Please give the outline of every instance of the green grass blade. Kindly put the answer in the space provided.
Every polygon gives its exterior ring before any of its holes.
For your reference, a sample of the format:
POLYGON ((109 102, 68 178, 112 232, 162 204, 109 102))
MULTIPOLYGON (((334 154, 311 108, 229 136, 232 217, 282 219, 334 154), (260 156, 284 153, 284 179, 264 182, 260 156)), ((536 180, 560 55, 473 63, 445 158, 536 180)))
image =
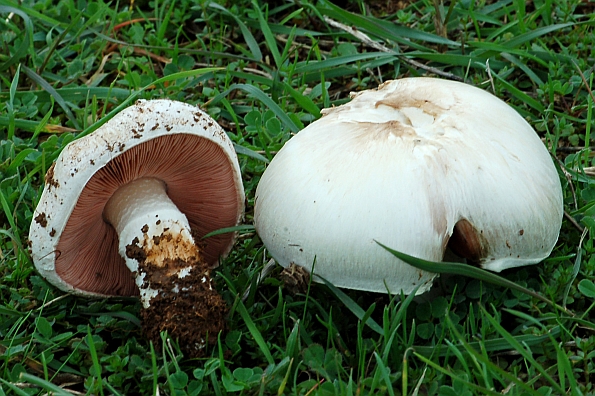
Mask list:
POLYGON ((190 77, 195 77, 204 74, 221 70, 221 68, 203 68, 175 73, 160 78, 138 90, 133 92, 119 105, 112 110, 104 117, 80 133, 77 137, 85 136, 91 133, 100 127, 125 108, 143 92, 157 85, 167 82, 190 77))
POLYGON ((80 127, 79 123, 66 102, 58 92, 44 79, 39 75, 32 70, 27 67, 23 65, 22 68, 29 78, 39 85, 53 97, 58 104, 63 110, 71 122, 74 127, 78 130, 80 127))
MULTIPOLYGON (((323 282, 340 301, 360 320, 364 319, 366 312, 354 301, 346 294, 336 287, 331 283, 319 275, 314 275, 317 277, 323 281, 323 282)), ((384 335, 384 331, 382 327, 375 321, 373 319, 368 317, 368 318, 365 322, 369 327, 380 335, 384 335)))
POLYGON ((15 94, 18 84, 20 73, 20 65, 19 65, 11 82, 9 90, 9 100, 6 106, 9 114, 8 119, 8 140, 12 140, 15 132, 15 111, 14 106, 15 98, 15 94))
MULTIPOLYGON (((478 341, 468 342, 468 346, 478 351, 483 350, 487 352, 498 352, 511 350, 511 346, 507 339, 501 338, 495 338, 486 340, 478 341)), ((550 338, 560 336, 561 330, 560 326, 556 326, 543 335, 522 335, 512 336, 520 343, 530 346, 538 345, 552 339, 550 338)), ((420 354, 427 357, 434 356, 442 357, 447 355, 451 347, 442 345, 435 346, 414 346, 415 351, 420 354)), ((460 345, 454 345, 453 347, 462 351, 465 349, 460 345)))
POLYGON ((414 257, 390 248, 377 241, 377 243, 396 257, 406 263, 415 267, 429 272, 438 273, 446 273, 456 275, 462 275, 480 280, 500 286, 509 288, 527 294, 563 311, 567 312, 566 309, 556 304, 547 298, 533 291, 523 287, 496 274, 470 265, 457 263, 445 262, 433 262, 414 257))
MULTIPOLYGON (((565 349, 561 348, 561 343, 555 339, 553 335, 549 333, 550 343, 553 346, 557 353, 558 363, 557 367, 559 372, 558 377, 561 381, 567 378, 569 383, 571 384, 570 387, 574 394, 580 394, 579 387, 570 364, 570 359, 566 354, 565 349)), ((510 309, 505 309, 505 311, 536 325, 544 329, 546 328, 539 320, 523 312, 510 309)), ((594 329, 595 327, 593 323, 580 323, 581 321, 574 318, 561 318, 558 320, 568 319, 572 321, 576 321, 582 325, 587 329, 594 329)), ((567 328, 564 332, 570 333, 567 328)), ((565 388, 562 384, 561 388, 565 388)), ((562 327, 559 325, 555 327, 562 327)))
MULTIPOLYGON (((7 388, 11 389, 16 395, 21 396, 31 396, 30 393, 25 392, 25 391, 14 384, 2 378, 0 378, 0 382, 4 384, 7 388)), ((26 373, 22 373, 22 375, 31 375, 26 373)), ((64 394, 60 394, 59 396, 65 396, 64 394)), ((73 396, 70 394, 68 394, 68 396, 73 396)), ((1 388, 0 391, 4 392, 1 388)))
MULTIPOLYGON (((167 28, 168 28, 172 13, 173 13, 176 1, 172 0, 169 4, 168 10, 164 12, 163 16, 155 18, 159 21, 158 25, 157 36, 159 42, 163 42, 167 28)), ((163 2, 163 5, 168 4, 165 2, 163 2)), ((157 7, 156 10, 157 12, 157 7)))
MULTIPOLYGON (((15 317, 19 318, 24 316, 24 313, 21 312, 7 307, 1 306, 0 307, 0 315, 4 315, 10 317, 15 317)), ((7 231, 3 230, 0 230, 0 233, 9 237, 9 238, 14 239, 14 236, 10 235, 7 231)))
POLYGON ((0 203, 4 211, 4 213, 7 219, 13 233, 17 240, 20 240, 19 229, 16 224, 13 213, 13 209, 10 205, 6 198, 5 194, 0 193, 0 203))
POLYGON ((232 91, 236 89, 242 90, 261 102, 272 111, 279 118, 281 122, 293 132, 299 132, 300 128, 296 125, 282 108, 266 94, 260 89, 254 86, 247 84, 233 84, 228 89, 212 98, 209 103, 216 103, 226 96, 232 91))
MULTIPOLYGON (((13 119, 15 131, 17 129, 29 132, 35 132, 39 128, 40 132, 52 133, 56 133, 71 132, 75 131, 74 129, 63 127, 59 125, 42 124, 40 129, 40 123, 36 121, 21 119, 13 119)), ((11 122, 10 117, 0 117, 0 126, 8 128, 11 122)))
POLYGON ((43 379, 28 373, 20 373, 20 379, 24 382, 29 383, 37 386, 46 391, 50 391, 52 395, 61 396, 72 396, 72 394, 59 386, 52 383, 43 379))
POLYGON ((542 80, 528 65, 524 63, 518 58, 513 55, 509 54, 510 53, 502 52, 501 56, 522 70, 536 85, 540 86, 544 84, 542 80))
POLYGON ((242 301, 238 298, 235 303, 236 309, 240 314, 246 325, 250 333, 264 355, 266 359, 269 364, 274 364, 274 360, 272 356, 268 346, 262 335, 252 320, 251 316, 246 309, 242 301))
POLYGON ((157 394, 158 382, 158 376, 159 376, 157 364, 157 357, 154 345, 152 341, 151 341, 149 346, 150 346, 151 365, 151 369, 152 387, 153 391, 152 394, 155 395, 157 394))
POLYGON ((48 126, 48 122, 53 113, 55 100, 51 99, 51 104, 49 109, 35 128, 34 127, 33 134, 29 141, 30 143, 34 142, 42 131, 46 131, 55 126, 49 125, 48 126))
POLYGON ((89 352, 91 357, 96 379, 99 387, 99 391, 102 396, 104 395, 103 389, 102 368, 99 362, 99 358, 98 357, 97 352, 91 331, 91 327, 89 325, 87 328, 87 343, 89 348, 89 352))
POLYGON ((28 7, 20 2, 17 3, 16 1, 12 2, 2 0, 1 3, 11 3, 9 7, 13 7, 25 13, 30 17, 45 23, 48 26, 64 28, 68 25, 68 23, 57 20, 43 13, 39 12, 32 8, 28 7))
MULTIPOLYGON (((74 311, 81 315, 96 316, 104 316, 122 319, 127 321, 133 324, 139 328, 141 327, 141 322, 138 317, 131 313, 124 311, 112 311, 91 313, 85 310, 78 311, 74 311)), ((133 303, 136 302, 136 299, 131 297, 129 302, 133 303)))
POLYGON ((368 52, 364 53, 334 57, 318 61, 311 61, 299 63, 295 69, 295 73, 302 74, 313 72, 317 73, 323 70, 329 69, 364 60, 388 58, 395 58, 394 54, 382 52, 368 52))
POLYGON ((394 396, 395 395, 393 387, 389 377, 389 371, 383 361, 379 354, 375 351, 373 354, 376 360, 377 365, 376 368, 380 373, 381 378, 384 380, 388 393, 390 396, 394 396))
POLYGON ((505 80, 501 76, 496 73, 492 73, 493 76, 514 96, 521 101, 527 104, 534 109, 541 113, 545 110, 542 104, 537 100, 528 95, 505 80))
POLYGON ((17 169, 28 155, 36 152, 36 150, 32 148, 28 148, 21 151, 14 157, 9 166, 5 169, 6 174, 11 175, 15 172, 17 171, 17 169))
POLYGON ((113 394, 111 395, 120 396, 124 396, 114 388, 109 382, 109 380, 105 379, 103 381, 103 385, 113 394))
MULTIPOLYGON (((79 103, 84 101, 89 97, 95 96, 100 99, 112 102, 124 100, 131 95, 131 90, 120 88, 95 87, 79 86, 81 87, 64 88, 54 89, 66 102, 79 103)), ((15 93, 15 97, 21 99, 24 95, 32 94, 36 96, 38 101, 47 103, 51 103, 51 95, 49 92, 42 90, 33 90, 29 91, 18 91, 15 93)), ((9 96, 7 92, 0 92, 0 100, 8 100, 9 96)))
POLYGON ((454 373, 448 369, 433 361, 419 354, 414 352, 413 354, 419 359, 427 365, 451 378, 453 382, 455 381, 460 382, 473 389, 477 391, 476 394, 496 396, 501 396, 501 393, 490 390, 470 382, 459 377, 454 373))
POLYGON ((374 36, 406 45, 419 50, 429 50, 429 49, 410 40, 414 40, 435 44, 448 45, 458 48, 462 45, 460 43, 434 34, 425 32, 420 30, 402 26, 390 21, 386 21, 372 17, 364 16, 351 13, 346 11, 326 0, 320 0, 318 9, 321 13, 337 20, 347 25, 356 27, 374 36))
POLYGON ((539 396, 539 393, 532 389, 530 386, 514 375, 501 368, 501 367, 489 360, 485 353, 480 352, 470 348, 462 335, 458 331, 448 316, 447 316, 446 321, 449 328, 456 338, 471 356, 476 366, 482 365, 494 374, 498 374, 507 380, 515 384, 531 395, 539 396))
POLYGON ((21 59, 27 55, 29 48, 33 48, 33 32, 34 34, 33 23, 26 13, 14 7, 6 6, 0 6, 0 14, 6 14, 13 13, 20 16, 22 18, 25 25, 25 36, 20 45, 8 60, 0 64, 0 72, 3 72, 13 65, 18 63, 21 59))
POLYGON ((240 155, 245 155, 268 164, 270 161, 265 157, 263 155, 256 152, 248 148, 235 143, 234 144, 234 148, 237 154, 240 155))
POLYGON ((544 35, 575 25, 575 23, 565 23, 561 24, 557 24, 548 26, 541 27, 525 33, 516 36, 506 42, 503 43, 504 46, 511 48, 515 48, 523 44, 534 40, 544 35))
POLYGON ((390 337, 389 339, 385 341, 384 346, 382 357, 384 360, 388 359, 392 344, 396 335, 398 328, 402 324, 408 309, 411 303, 415 297, 415 293, 411 293, 411 294, 407 296, 405 300, 402 301, 399 308, 392 318, 389 329, 390 337))
MULTIPOLYGON (((451 66, 458 66, 465 67, 470 66, 477 69, 485 70, 485 58, 478 56, 474 53, 473 55, 464 55, 452 53, 439 53, 416 51, 413 51, 402 54, 409 58, 418 58, 440 63, 451 66)), ((490 61, 490 66, 498 69, 506 65, 502 62, 495 61, 495 62, 490 61)))
POLYGON ((582 234, 577 248, 577 252, 574 263, 572 272, 570 278, 567 282, 567 284, 564 290, 562 306, 567 307, 567 301, 571 288, 579 273, 582 261, 583 247, 582 249, 583 242, 589 230, 588 228, 585 228, 582 234))
POLYGON ((527 360, 550 384, 560 394, 565 394, 565 392, 559 385, 557 381, 552 378, 549 374, 535 359, 530 352, 498 323, 495 318, 491 316, 483 306, 479 306, 483 312, 485 317, 501 336, 509 342, 511 346, 527 360))
POLYGON ((272 32, 268 23, 265 19, 260 7, 259 3, 255 0, 252 1, 253 8, 257 15, 260 28, 265 38, 267 46, 273 57, 275 64, 277 68, 281 68, 282 64, 282 60, 279 51, 275 37, 272 32))
POLYGON ((284 88, 289 94, 303 109, 307 111, 311 114, 317 119, 321 117, 320 110, 316 104, 310 98, 306 96, 294 89, 288 84, 284 82, 284 88))
POLYGON ((229 227, 218 229, 208 233, 201 238, 204 239, 214 236, 229 233, 233 233, 241 231, 254 231, 255 227, 252 225, 241 225, 237 226, 229 227))
POLYGON ((210 1, 208 5, 209 8, 215 9, 234 19, 235 23, 239 26, 245 41, 249 48, 255 61, 262 61, 262 54, 257 41, 252 34, 246 25, 242 21, 240 18, 232 13, 224 7, 220 5, 213 1, 210 1))

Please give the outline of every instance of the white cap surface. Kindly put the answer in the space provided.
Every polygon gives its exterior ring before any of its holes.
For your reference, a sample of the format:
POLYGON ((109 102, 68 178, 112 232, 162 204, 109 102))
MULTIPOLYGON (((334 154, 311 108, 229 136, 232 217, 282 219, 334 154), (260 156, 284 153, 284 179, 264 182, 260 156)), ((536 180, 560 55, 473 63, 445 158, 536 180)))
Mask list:
MULTIPOLYGON (((409 293, 419 286, 418 294, 429 289, 435 274, 424 272, 402 262, 376 244, 375 240, 392 248, 423 259, 441 261, 456 224, 476 246, 459 246, 462 251, 471 249, 474 257, 485 268, 496 271, 539 262, 549 255, 557 240, 563 214, 562 195, 559 177, 546 148, 529 124, 511 107, 491 94, 466 84, 431 78, 406 78, 385 83, 377 89, 357 93, 348 104, 322 111, 324 116, 297 134, 280 150, 263 175, 256 191, 255 216, 256 229, 272 256, 284 267, 292 263, 311 269, 315 261, 314 272, 340 287, 380 292, 409 293)), ((461 243, 461 234, 455 238, 461 243)))

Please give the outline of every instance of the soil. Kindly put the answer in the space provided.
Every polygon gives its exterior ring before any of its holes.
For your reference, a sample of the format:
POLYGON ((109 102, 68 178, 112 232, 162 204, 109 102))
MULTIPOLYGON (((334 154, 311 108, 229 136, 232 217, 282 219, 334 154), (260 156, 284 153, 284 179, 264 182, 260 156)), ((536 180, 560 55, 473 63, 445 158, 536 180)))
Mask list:
POLYGON ((310 273, 302 267, 295 264, 291 263, 288 267, 284 268, 280 274, 279 277, 283 282, 286 289, 293 295, 300 293, 305 294, 307 290, 310 283, 310 273))
POLYGON ((47 218, 45 212, 41 212, 43 213, 40 213, 34 218, 35 222, 39 224, 40 226, 45 228, 47 225, 47 218))
POLYGON ((227 311, 227 306, 216 290, 210 277, 210 271, 205 262, 199 257, 193 257, 187 260, 178 259, 174 260, 167 259, 164 266, 160 268, 147 261, 145 252, 139 248, 135 249, 133 245, 128 245, 126 255, 139 261, 139 271, 146 274, 145 279, 153 289, 160 290, 159 294, 150 301, 150 306, 141 311, 142 328, 144 336, 158 346, 162 343, 160 333, 166 331, 169 337, 178 341, 180 348, 185 355, 192 358, 201 357, 204 353, 205 347, 216 343, 219 332, 224 330, 227 311), (185 268, 189 266, 193 268, 187 276, 180 278, 176 275, 171 276, 172 270, 178 268, 185 268))

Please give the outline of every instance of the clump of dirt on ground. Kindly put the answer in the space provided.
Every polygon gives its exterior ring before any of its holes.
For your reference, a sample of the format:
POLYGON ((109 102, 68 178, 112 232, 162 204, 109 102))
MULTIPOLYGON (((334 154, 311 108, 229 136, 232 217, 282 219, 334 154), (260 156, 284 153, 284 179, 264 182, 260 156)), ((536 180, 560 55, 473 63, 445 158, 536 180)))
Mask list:
MULTIPOLYGON (((139 271, 146 274, 144 280, 154 289, 160 291, 158 295, 150 300, 150 307, 141 310, 142 329, 144 335, 156 345, 161 345, 160 332, 167 331, 169 337, 178 341, 181 351, 188 357, 199 357, 203 355, 207 345, 216 343, 219 332, 224 330, 227 311, 227 306, 216 290, 210 277, 210 271, 205 263, 199 258, 188 260, 166 260, 166 266, 159 268, 146 262, 143 252, 140 248, 138 252, 139 271), (190 273, 182 278, 171 274, 172 268, 185 268, 189 266, 193 267, 190 273)), ((126 253, 133 253, 132 249, 126 253)))
POLYGON ((299 293, 303 294, 307 292, 308 287, 310 283, 310 273, 304 268, 293 263, 290 263, 289 267, 284 268, 278 277, 283 281, 285 287, 290 293, 292 295, 299 293))

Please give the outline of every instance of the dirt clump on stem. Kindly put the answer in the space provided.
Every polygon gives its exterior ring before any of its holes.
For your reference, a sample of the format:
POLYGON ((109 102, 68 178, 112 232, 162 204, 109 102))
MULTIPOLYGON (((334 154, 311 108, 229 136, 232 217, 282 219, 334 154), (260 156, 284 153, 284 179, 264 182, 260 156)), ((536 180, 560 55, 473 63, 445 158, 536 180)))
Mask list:
POLYGON ((170 338, 178 340, 180 348, 185 355, 192 358, 202 356, 207 345, 216 344, 219 332, 225 329, 225 320, 228 310, 225 303, 214 287, 210 274, 210 269, 200 256, 184 260, 180 259, 166 259, 163 267, 157 267, 147 260, 143 249, 135 249, 131 247, 127 252, 128 256, 136 259, 139 263, 138 269, 141 274, 145 274, 144 283, 150 285, 151 289, 158 291, 157 295, 151 298, 149 307, 141 310, 142 331, 145 337, 158 346, 161 342, 160 332, 167 331, 170 338), (174 271, 179 268, 191 268, 185 276, 179 277, 174 271))

